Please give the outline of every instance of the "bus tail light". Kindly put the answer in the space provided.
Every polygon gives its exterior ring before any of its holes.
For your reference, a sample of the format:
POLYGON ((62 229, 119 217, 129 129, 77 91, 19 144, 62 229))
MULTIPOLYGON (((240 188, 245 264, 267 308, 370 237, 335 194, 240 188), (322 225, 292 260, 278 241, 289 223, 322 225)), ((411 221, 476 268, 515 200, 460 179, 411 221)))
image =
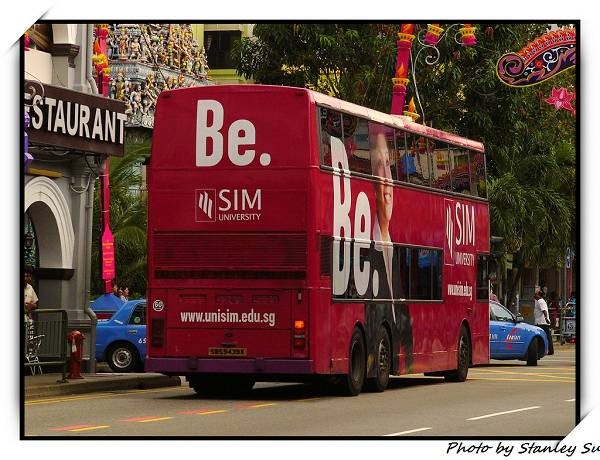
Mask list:
POLYGON ((304 320, 295 320, 294 323, 294 331, 293 342, 295 348, 305 348, 306 344, 306 335, 305 324, 304 320))
POLYGON ((159 348, 164 345, 164 319, 160 318, 153 318, 151 321, 151 346, 159 348))

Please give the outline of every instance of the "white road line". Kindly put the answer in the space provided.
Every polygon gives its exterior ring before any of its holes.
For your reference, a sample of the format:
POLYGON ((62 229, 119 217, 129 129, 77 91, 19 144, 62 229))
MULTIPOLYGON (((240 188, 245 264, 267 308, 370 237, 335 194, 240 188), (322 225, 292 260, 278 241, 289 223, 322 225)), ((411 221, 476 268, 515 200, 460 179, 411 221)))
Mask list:
POLYGON ((574 398, 572 399, 565 400, 565 402, 574 402, 577 400, 574 398))
POLYGON ((422 427, 424 428, 420 428, 406 431, 389 434, 383 435, 384 436, 390 437, 392 436, 396 436, 414 433, 428 430, 433 429, 430 427, 422 427))
POLYGON ((540 408, 542 406, 532 406, 530 407, 529 407, 518 409, 507 411, 489 414, 471 418, 465 420, 469 421, 473 421, 491 417, 507 414, 519 412, 536 409, 540 408))

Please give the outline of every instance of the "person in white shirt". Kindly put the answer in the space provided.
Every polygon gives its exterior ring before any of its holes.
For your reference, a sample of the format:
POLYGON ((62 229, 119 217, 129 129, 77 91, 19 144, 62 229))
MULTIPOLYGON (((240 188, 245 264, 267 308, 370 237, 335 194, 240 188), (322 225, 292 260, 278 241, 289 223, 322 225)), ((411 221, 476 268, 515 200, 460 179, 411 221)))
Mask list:
POLYGON ((27 317, 31 317, 31 312, 37 308, 38 300, 39 300, 33 288, 30 284, 32 280, 32 270, 26 267, 24 275, 24 307, 25 313, 27 317))
POLYGON ((550 327, 550 321, 547 303, 545 301, 542 297, 543 293, 541 290, 537 290, 534 295, 535 300, 534 309, 534 319, 535 325, 543 329, 547 335, 549 346, 549 355, 553 355, 554 353, 551 330, 550 327))

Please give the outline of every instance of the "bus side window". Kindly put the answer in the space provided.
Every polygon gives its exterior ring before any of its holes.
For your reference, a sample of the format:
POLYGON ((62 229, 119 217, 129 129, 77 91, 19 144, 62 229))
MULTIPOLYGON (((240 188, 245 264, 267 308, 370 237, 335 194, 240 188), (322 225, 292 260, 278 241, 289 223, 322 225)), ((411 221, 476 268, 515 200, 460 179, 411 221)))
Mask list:
POLYGON ((472 195, 487 198, 486 179, 486 167, 484 154, 471 151, 470 153, 471 180, 472 182, 471 187, 472 195))
POLYGON ((431 249, 419 248, 407 248, 407 261, 409 266, 410 290, 409 298, 416 300, 441 300, 441 251, 431 249))
POLYGON ((469 156, 469 151, 455 146, 450 146, 450 161, 452 169, 452 186, 451 190, 458 193, 462 193, 471 194, 471 175, 470 171, 471 167, 469 156))
POLYGON ((397 261, 397 265, 394 269, 393 275, 394 291, 394 298, 399 299, 405 299, 409 298, 409 268, 407 254, 408 249, 398 245, 394 245, 394 260, 397 261))
POLYGON ((408 146, 407 144, 409 135, 405 132, 400 130, 395 130, 395 142, 396 146, 395 163, 395 168, 397 171, 397 180, 404 182, 408 181, 407 170, 405 163, 407 158, 408 146))
POLYGON ((432 158, 433 186, 436 188, 446 190, 451 190, 452 186, 451 167, 449 153, 449 145, 445 143, 437 142, 432 153, 432 158))
POLYGON ((368 121, 361 118, 345 114, 342 115, 344 131, 344 141, 349 163, 350 171, 367 175, 371 175, 371 166, 369 142, 369 125, 368 121))
POLYGON ((397 180, 396 153, 394 135, 394 129, 374 122, 368 122, 369 136, 369 145, 372 170, 372 175, 390 180, 397 180))
POLYGON ((332 166, 331 151, 331 137, 336 137, 342 140, 342 119, 340 113, 324 107, 318 107, 320 126, 320 156, 321 164, 327 166, 332 166))

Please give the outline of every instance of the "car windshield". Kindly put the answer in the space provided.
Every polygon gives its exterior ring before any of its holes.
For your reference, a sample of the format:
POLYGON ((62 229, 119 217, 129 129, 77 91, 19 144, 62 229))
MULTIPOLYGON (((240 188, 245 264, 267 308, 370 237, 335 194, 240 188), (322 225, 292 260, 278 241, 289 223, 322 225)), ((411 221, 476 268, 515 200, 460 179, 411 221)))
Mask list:
POLYGON ((503 306, 499 304, 494 302, 490 302, 491 318, 497 321, 514 321, 514 317, 510 311, 503 306))

